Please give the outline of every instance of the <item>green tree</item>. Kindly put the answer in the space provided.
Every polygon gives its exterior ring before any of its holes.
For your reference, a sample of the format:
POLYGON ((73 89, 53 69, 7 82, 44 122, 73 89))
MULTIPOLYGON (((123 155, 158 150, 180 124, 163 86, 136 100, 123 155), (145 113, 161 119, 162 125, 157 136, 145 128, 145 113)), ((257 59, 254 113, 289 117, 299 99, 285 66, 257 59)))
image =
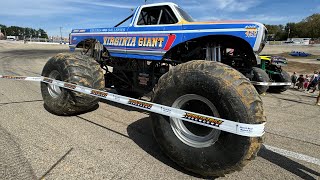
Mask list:
POLYGON ((302 21, 302 23, 305 22, 305 29, 309 30, 308 31, 308 33, 309 37, 314 38, 319 38, 320 36, 320 15, 319 13, 315 13, 317 14, 314 14, 306 18, 302 21))
POLYGON ((44 30, 40 28, 39 30, 38 28, 38 33, 40 34, 40 38, 47 38, 48 40, 48 35, 47 34, 44 30))
POLYGON ((297 23, 291 22, 287 23, 285 27, 282 25, 266 25, 267 29, 268 27, 269 34, 274 34, 274 39, 277 40, 284 40, 288 38, 288 37, 293 38, 297 37, 302 38, 320 38, 320 14, 316 13, 308 17, 297 23))
POLYGON ((269 34, 273 34, 274 35, 274 39, 272 40, 277 40, 277 41, 286 39, 287 38, 283 36, 285 36, 285 29, 283 25, 266 25, 269 34))
POLYGON ((4 25, 0 24, 0 28, 2 33, 6 36, 6 28, 8 28, 4 25))

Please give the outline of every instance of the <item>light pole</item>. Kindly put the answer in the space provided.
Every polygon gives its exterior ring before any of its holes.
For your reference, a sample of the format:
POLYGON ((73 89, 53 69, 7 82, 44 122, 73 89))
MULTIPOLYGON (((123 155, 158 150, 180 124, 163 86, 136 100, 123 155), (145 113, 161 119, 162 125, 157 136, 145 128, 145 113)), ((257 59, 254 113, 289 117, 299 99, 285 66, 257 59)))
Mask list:
POLYGON ((62 27, 60 27, 60 42, 62 45, 62 27))

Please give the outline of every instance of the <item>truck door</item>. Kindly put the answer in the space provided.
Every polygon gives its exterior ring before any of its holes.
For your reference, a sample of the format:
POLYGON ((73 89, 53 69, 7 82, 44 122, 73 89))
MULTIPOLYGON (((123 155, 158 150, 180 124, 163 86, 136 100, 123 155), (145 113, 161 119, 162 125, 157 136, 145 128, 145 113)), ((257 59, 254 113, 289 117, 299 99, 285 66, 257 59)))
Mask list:
POLYGON ((143 59, 157 60, 161 60, 163 56, 172 46, 174 43, 179 41, 180 36, 177 36, 176 32, 182 29, 182 25, 178 23, 178 19, 176 13, 170 6, 166 5, 161 5, 159 6, 142 6, 131 25, 128 29, 128 33, 127 37, 132 39, 136 43, 127 44, 126 48, 127 52, 127 57, 143 59))

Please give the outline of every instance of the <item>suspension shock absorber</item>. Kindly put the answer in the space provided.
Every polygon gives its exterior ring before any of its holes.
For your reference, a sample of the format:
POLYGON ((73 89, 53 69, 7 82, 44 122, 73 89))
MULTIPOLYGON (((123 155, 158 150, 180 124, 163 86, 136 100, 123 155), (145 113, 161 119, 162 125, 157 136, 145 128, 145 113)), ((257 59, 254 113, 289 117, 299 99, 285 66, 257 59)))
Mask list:
POLYGON ((208 43, 206 47, 206 60, 211 61, 221 62, 221 48, 220 44, 212 43, 208 43))

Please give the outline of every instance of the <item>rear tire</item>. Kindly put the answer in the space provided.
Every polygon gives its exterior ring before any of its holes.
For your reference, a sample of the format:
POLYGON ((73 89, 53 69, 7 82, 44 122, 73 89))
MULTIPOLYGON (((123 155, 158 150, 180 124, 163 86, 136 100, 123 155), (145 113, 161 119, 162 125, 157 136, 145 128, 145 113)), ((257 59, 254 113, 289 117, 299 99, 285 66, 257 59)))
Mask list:
MULTIPOLYGON (((66 54, 61 53, 53 57, 48 61, 44 67, 42 72, 42 76, 51 78, 83 86, 101 90, 105 88, 103 72, 98 63, 92 58, 84 55, 66 54)), ((57 115, 73 115, 83 113, 88 111, 92 109, 96 106, 98 102, 98 98, 81 93, 62 88, 52 85, 45 83, 41 83, 41 89, 42 95, 46 109, 50 112, 57 115)))
MULTIPOLYGON (((271 75, 272 80, 276 82, 291 82, 291 80, 290 76, 286 71, 282 70, 280 74, 277 74, 271 75)), ((280 93, 285 91, 289 89, 291 87, 289 86, 270 86, 268 90, 268 92, 276 93, 280 93)))
MULTIPOLYGON (((200 113, 232 120, 238 122, 254 124, 261 123, 266 121, 263 111, 262 102, 260 97, 250 82, 240 73, 234 69, 221 63, 197 60, 178 65, 162 76, 154 90, 153 102, 165 105, 200 113)), ((171 159, 184 168, 195 173, 205 176, 223 176, 228 173, 239 170, 255 157, 261 145, 262 139, 245 137, 190 123, 158 114, 152 113, 152 126, 154 135, 161 148, 171 159)))
MULTIPOLYGON (((257 67, 253 67, 252 70, 253 76, 254 74, 252 81, 261 82, 269 82, 270 80, 270 79, 267 73, 262 69, 257 67)), ((267 92, 268 88, 270 87, 268 86, 254 85, 255 88, 259 94, 263 94, 263 93, 267 92)))

